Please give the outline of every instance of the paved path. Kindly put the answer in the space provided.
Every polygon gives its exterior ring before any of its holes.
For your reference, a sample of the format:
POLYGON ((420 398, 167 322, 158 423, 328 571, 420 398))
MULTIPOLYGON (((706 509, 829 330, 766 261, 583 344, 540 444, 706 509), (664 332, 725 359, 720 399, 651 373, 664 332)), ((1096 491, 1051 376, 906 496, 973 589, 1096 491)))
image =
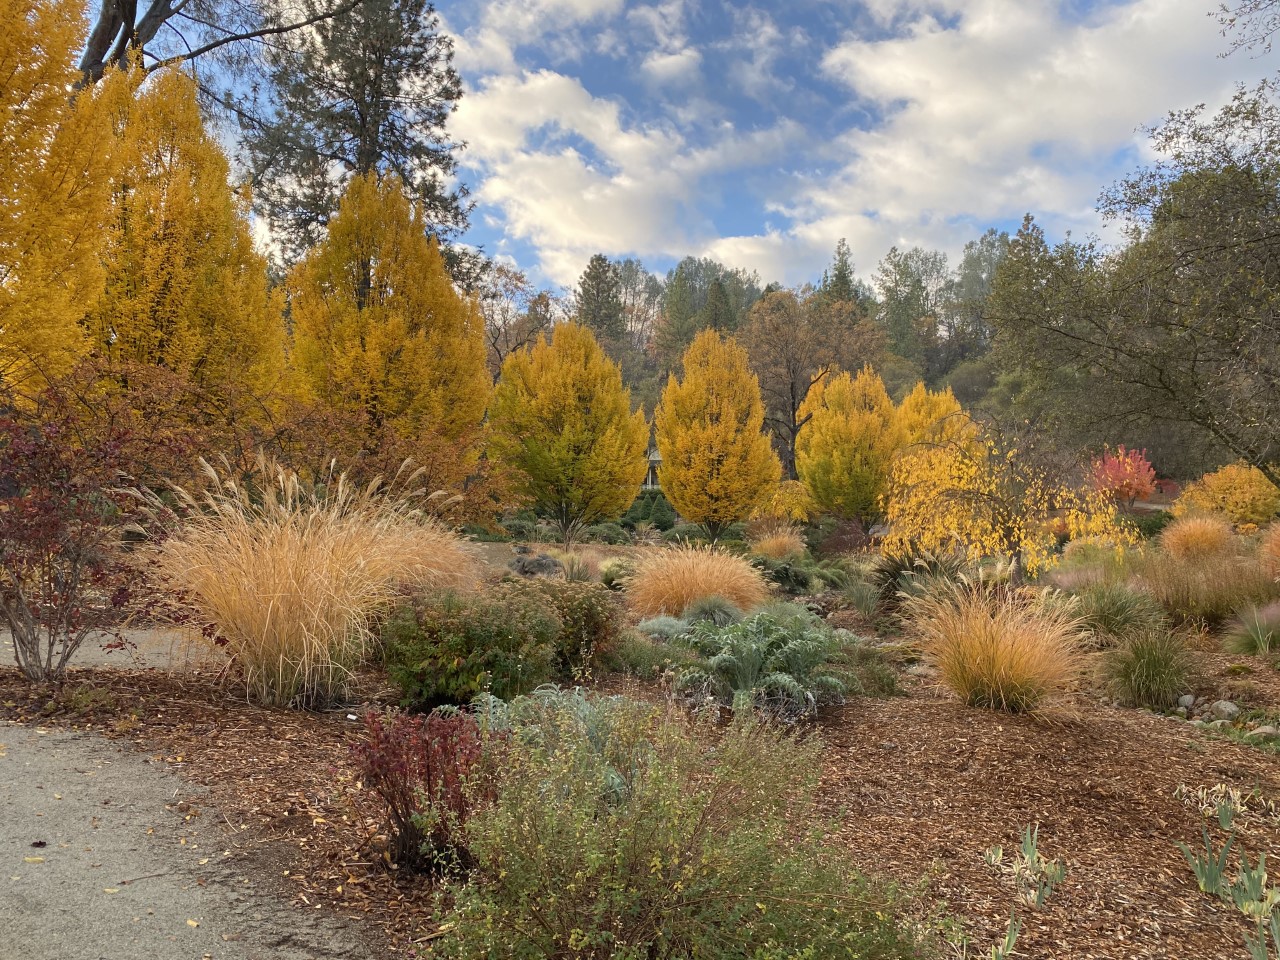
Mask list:
POLYGON ((271 891, 251 862, 228 850, 230 828, 214 810, 205 807, 202 793, 167 769, 126 748, 94 735, 50 732, 0 722, 0 960, 367 960, 372 957, 354 930, 319 912, 293 907, 271 891))

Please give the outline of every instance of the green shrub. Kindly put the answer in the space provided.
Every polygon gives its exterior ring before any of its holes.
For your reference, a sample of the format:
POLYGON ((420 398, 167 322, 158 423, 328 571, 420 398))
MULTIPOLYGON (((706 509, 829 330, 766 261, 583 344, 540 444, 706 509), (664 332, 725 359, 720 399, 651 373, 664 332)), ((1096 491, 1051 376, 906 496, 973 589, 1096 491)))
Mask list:
POLYGON ((685 670, 679 677, 679 686, 686 691, 705 694, 740 713, 759 708, 769 712, 794 715, 812 714, 821 703, 840 701, 847 688, 832 668, 841 646, 834 632, 819 624, 799 625, 796 621, 761 613, 727 628, 705 623, 695 625, 689 634, 676 640, 702 657, 706 665, 685 670))
POLYGON ((897 671, 886 659, 883 653, 860 639, 854 639, 843 646, 838 662, 838 674, 844 677, 849 688, 869 697, 884 698, 896 696, 902 692, 899 684, 897 671))
POLYGON ((1153 630, 1131 636, 1106 655, 1103 662, 1104 675, 1114 695, 1129 705, 1164 710, 1176 708, 1178 699, 1195 685, 1196 660, 1183 638, 1166 630, 1153 630))
POLYGON ((1150 632, 1161 628, 1165 622, 1163 611, 1158 602, 1149 594, 1121 583, 1099 582, 1086 587, 1077 594, 1075 611, 1082 621, 1084 627, 1100 638, 1118 639, 1134 633, 1150 632))
POLYGON ((719 595, 697 598, 684 609, 681 619, 690 624, 708 622, 715 626, 727 626, 740 622, 743 618, 743 611, 729 600, 719 595))
POLYGON ((533 537, 536 529, 536 520, 526 517, 517 516, 500 522, 500 525, 510 538, 521 540, 527 540, 533 537))
POLYGON ((464 536, 478 542, 508 542, 511 538, 510 533, 504 528, 500 526, 495 529, 481 524, 466 524, 461 527, 460 533, 464 536))
POLYGON ((622 526, 613 522, 606 522, 588 526, 582 531, 581 538, 583 542, 617 545, 629 544, 631 540, 630 536, 622 526))
POLYGON ((636 499, 621 520, 621 526, 634 529, 640 523, 650 523, 659 531, 668 531, 676 524, 677 513, 660 490, 644 491, 636 499))
POLYGON ((613 591, 621 591, 625 585, 625 581, 634 573, 634 563, 624 558, 616 557, 607 559, 600 564, 599 570, 601 584, 613 591))
POLYGON ((400 688, 402 705, 422 710, 445 704, 464 704, 484 691, 505 699, 531 690, 555 676, 556 649, 563 627, 555 612, 547 603, 513 595, 477 596, 447 594, 417 599, 400 607, 385 623, 382 635, 388 676, 400 688))
POLYGON ((598 582, 537 578, 512 585, 509 589, 513 597, 526 598, 534 604, 544 604, 553 611, 561 625, 554 642, 555 669, 562 679, 580 679, 596 658, 614 643, 623 627, 623 618, 620 603, 611 591, 598 582))
POLYGON ((1155 510, 1130 513, 1123 516, 1122 522, 1133 528, 1142 539, 1157 539, 1160 534, 1175 518, 1174 514, 1165 510, 1155 510))
POLYGON ((1230 652, 1251 655, 1265 655, 1280 651, 1280 603, 1273 603, 1263 607, 1252 606, 1244 610, 1229 632, 1227 638, 1227 647, 1230 652))
POLYGON ((890 895, 856 872, 840 851, 812 836, 820 745, 742 722, 723 732, 692 728, 682 716, 616 698, 579 707, 571 698, 546 696, 524 718, 524 699, 512 705, 513 733, 502 762, 496 800, 468 820, 467 843, 475 864, 469 883, 454 882, 440 896, 441 936, 432 943, 432 956, 449 960, 554 957, 600 960, 716 960, 804 958, 808 960, 908 960, 925 954, 908 927, 894 918, 900 907, 890 895))
POLYGON ((842 591, 843 597, 851 607, 867 618, 874 618, 880 608, 881 590, 876 585, 865 580, 855 579, 842 591))
POLYGON ((618 642, 604 657, 603 663, 608 670, 645 680, 655 680, 670 671, 678 671, 695 666, 699 663, 697 656, 688 649, 663 640, 654 635, 647 635, 639 629, 623 633, 618 642))
POLYGON ((779 559, 760 555, 752 557, 751 562, 773 583, 784 593, 791 596, 802 596, 820 592, 825 589, 844 589, 854 578, 846 565, 840 559, 819 561, 807 556, 792 556, 779 559))
POLYGON ((646 636, 662 640, 670 640, 687 633, 691 625, 683 619, 665 615, 661 615, 640 622, 636 628, 638 632, 646 636))
POLYGON ((707 542, 708 538, 704 529, 699 525, 687 523, 680 523, 669 528, 663 532, 663 540, 669 543, 702 543, 707 542))

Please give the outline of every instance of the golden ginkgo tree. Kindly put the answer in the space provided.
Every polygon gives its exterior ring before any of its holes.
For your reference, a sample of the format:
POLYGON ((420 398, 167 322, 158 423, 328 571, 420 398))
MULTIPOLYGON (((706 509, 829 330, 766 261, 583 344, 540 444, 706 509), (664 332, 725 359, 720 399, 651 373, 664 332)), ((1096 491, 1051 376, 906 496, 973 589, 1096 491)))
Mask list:
POLYGON ((698 335, 682 357, 682 378, 671 375, 655 415, 656 441, 661 460, 657 478, 664 494, 682 516, 705 527, 714 542, 729 524, 745 519, 778 482, 782 466, 762 428, 765 414, 758 381, 750 369, 746 351, 730 339, 709 328, 698 335))
POLYGON ((0 0, 0 14, 6 27, 0 35, 0 386, 34 394, 47 380, 68 370, 89 348, 81 322, 102 289, 103 274, 98 255, 102 232, 108 223, 109 177, 118 159, 113 127, 120 113, 126 110, 137 78, 113 70, 91 90, 73 91, 80 74, 74 65, 87 28, 80 5, 59 0, 0 0))
POLYGON ((620 516, 636 497, 648 468, 647 455, 648 427, 642 410, 632 412, 629 391, 624 387, 619 366, 608 358, 589 330, 573 323, 561 323, 531 348, 512 353, 504 361, 489 409, 489 456, 513 472, 517 489, 539 512, 556 522, 567 549, 584 525, 620 516))

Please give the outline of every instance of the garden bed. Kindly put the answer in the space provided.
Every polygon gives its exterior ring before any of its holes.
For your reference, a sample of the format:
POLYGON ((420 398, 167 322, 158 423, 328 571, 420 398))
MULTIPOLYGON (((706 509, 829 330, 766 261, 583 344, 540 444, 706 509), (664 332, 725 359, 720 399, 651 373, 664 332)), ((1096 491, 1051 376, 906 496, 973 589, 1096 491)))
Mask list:
MULTIPOLYGON (((1065 714, 1045 722, 971 709, 925 685, 915 685, 904 698, 859 700, 825 713, 820 726, 828 746, 822 805, 838 822, 836 837, 860 866, 913 887, 928 878, 927 901, 942 901, 983 950, 1002 936, 1015 900, 1013 884, 984 865, 983 851, 997 843, 1012 851, 1024 826, 1039 823, 1041 852, 1066 861, 1069 873, 1040 912, 1018 909, 1025 926, 1017 950, 1022 957, 1209 959, 1242 955, 1247 922, 1234 909, 1199 891, 1175 840, 1198 845, 1202 813, 1174 795, 1180 786, 1209 787, 1222 783, 1280 798, 1280 763, 1273 754, 1208 735, 1186 723, 1079 698, 1065 714)), ((363 732, 352 711, 317 714, 265 709, 227 700, 201 675, 83 669, 55 701, 8 670, 0 673, 0 717, 123 736, 211 791, 211 800, 242 848, 257 847, 251 858, 276 874, 299 906, 361 919, 399 956, 430 933, 430 885, 387 869, 372 808, 355 781, 347 749, 363 732)), ((1241 840, 1251 856, 1280 847, 1280 825, 1254 817, 1241 840)))

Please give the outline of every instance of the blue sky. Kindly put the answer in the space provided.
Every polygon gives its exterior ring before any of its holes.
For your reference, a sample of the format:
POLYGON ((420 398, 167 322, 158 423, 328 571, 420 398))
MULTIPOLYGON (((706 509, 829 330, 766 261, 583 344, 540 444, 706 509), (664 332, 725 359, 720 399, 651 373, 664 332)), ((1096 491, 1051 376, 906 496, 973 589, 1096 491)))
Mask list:
POLYGON ((451 128, 469 143, 462 172, 478 204, 468 239, 519 265, 544 285, 572 285, 593 253, 640 257, 651 269, 664 270, 685 254, 706 255, 792 285, 817 278, 840 236, 848 238, 859 274, 868 277, 890 245, 938 247, 953 256, 990 225, 1010 229, 1032 211, 1052 236, 1099 231, 1094 205, 1101 189, 1147 156, 1142 127, 1174 108, 1225 101, 1235 81, 1251 82, 1275 70, 1275 58, 1220 57, 1228 46, 1208 12, 1214 0, 1047 1, 1043 0, 793 0, 783 3, 712 0, 439 0, 467 91, 451 128))

